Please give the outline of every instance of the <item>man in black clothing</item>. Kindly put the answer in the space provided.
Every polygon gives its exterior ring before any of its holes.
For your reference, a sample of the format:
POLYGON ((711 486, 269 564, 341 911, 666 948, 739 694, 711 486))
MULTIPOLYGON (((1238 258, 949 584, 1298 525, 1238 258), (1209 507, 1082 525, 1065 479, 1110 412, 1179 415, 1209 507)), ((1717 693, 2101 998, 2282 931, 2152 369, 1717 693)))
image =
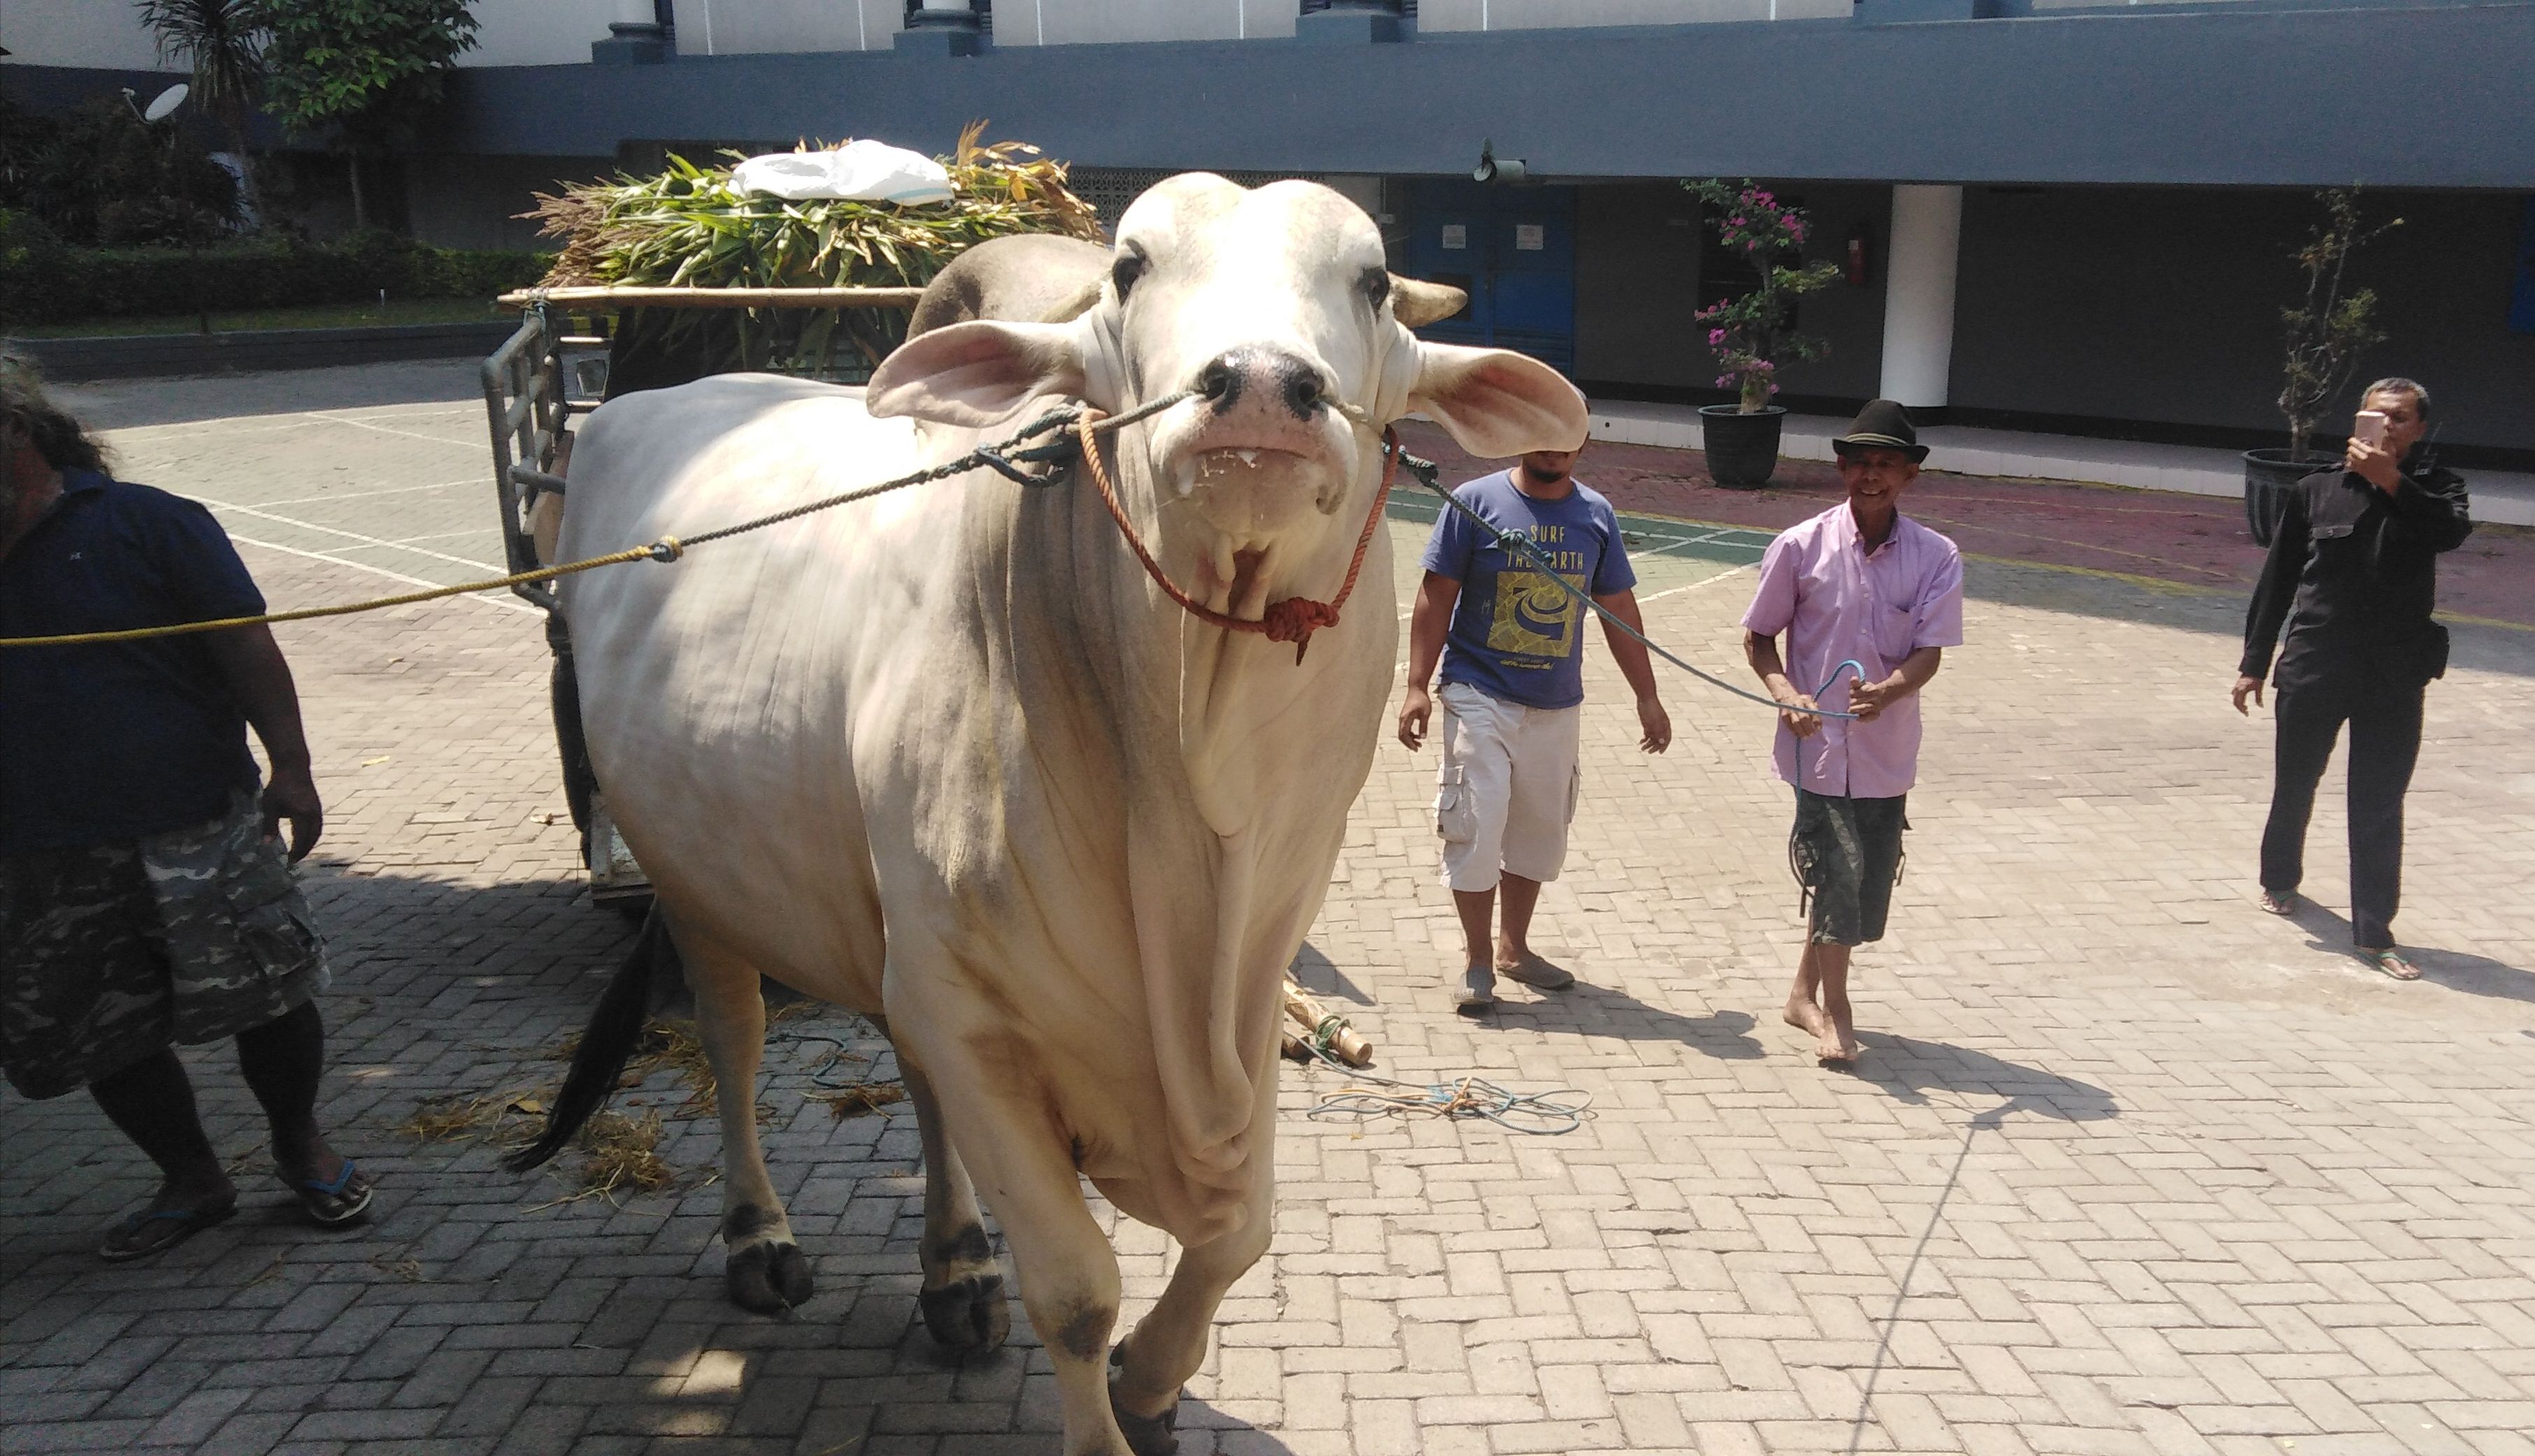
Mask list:
POLYGON ((2342 723, 2349 723, 2348 805, 2353 941, 2374 966, 2396 980, 2415 980, 2421 970, 2396 949, 2390 928, 2399 900, 2403 800, 2418 753, 2426 682, 2444 673, 2446 631, 2433 620, 2437 556, 2459 545, 2471 531, 2464 481, 2419 454, 2431 400, 2421 385, 2394 377, 2369 387, 2362 407, 2384 415, 2381 439, 2351 438, 2341 465, 2311 473, 2285 493, 2281 519, 2250 608, 2234 704, 2241 713, 2261 700, 2262 682, 2284 620, 2288 631, 2276 671, 2275 788, 2260 853, 2261 907, 2281 916, 2293 913, 2313 799, 2342 723))

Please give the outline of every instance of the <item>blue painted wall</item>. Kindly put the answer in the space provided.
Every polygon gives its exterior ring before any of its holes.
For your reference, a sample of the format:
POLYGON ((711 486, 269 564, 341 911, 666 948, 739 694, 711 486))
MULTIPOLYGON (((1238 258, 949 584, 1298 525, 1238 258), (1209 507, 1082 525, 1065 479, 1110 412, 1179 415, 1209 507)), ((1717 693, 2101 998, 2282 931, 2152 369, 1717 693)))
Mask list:
POLYGON ((463 71, 439 148, 464 153, 608 155, 626 139, 763 139, 871 135, 941 151, 972 117, 1086 165, 1465 175, 1484 137, 1543 177, 1661 177, 1708 173, 1824 179, 2313 186, 2358 181, 2417 187, 2535 189, 2535 3, 2423 8, 2166 12, 1882 25, 1837 21, 1425 35, 1410 42, 1348 47, 1270 41, 1018 47, 958 60, 868 53, 689 57, 651 68, 497 68, 463 71), (2374 105, 2331 84, 2367 55, 2375 93, 2406 102, 2374 105))
POLYGON ((1576 371, 1577 188, 1554 186, 1486 186, 1463 179, 1419 179, 1391 189, 1395 223, 1387 231, 1394 264, 1413 275, 1462 286, 1471 299, 1462 313, 1424 330, 1425 335, 1444 341, 1521 350, 1573 376, 1576 371))

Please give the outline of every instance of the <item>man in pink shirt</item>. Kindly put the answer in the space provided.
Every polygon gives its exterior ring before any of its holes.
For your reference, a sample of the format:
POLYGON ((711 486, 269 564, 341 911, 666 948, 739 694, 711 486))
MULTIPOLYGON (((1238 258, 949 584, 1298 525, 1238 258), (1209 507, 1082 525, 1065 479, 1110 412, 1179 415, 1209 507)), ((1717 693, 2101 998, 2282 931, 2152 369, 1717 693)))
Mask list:
POLYGON ((1921 727, 1916 694, 1939 669, 1943 648, 1961 643, 1962 569, 1952 541, 1899 514, 1896 505, 1928 453, 1900 404, 1878 398, 1834 444, 1847 501, 1781 533, 1763 555, 1757 592, 1743 619, 1747 659, 1782 709, 1774 751, 1776 773, 1796 790, 1797 808, 1789 854, 1810 898, 1808 937, 1785 1012, 1786 1021, 1815 1035, 1823 1062, 1848 1062, 1860 1053, 1846 987, 1852 946, 1882 939, 1902 852, 1906 795, 1914 781, 1921 727), (1820 716, 1815 709, 1855 713, 1854 719, 1820 716))

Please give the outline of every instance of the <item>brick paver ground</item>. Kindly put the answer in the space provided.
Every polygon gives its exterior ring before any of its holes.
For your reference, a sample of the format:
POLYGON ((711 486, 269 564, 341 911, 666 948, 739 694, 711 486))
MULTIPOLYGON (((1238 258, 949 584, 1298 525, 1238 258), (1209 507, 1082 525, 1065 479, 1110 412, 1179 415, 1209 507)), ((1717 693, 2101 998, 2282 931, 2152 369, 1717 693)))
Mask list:
MULTIPOLYGON (((1569 1451, 2099 1453, 2535 1453, 2535 637, 2468 626, 2430 705, 2401 927, 2429 980, 2396 987, 2347 958, 2336 797, 2317 816, 2313 912, 2284 923, 2249 902, 2268 729, 2228 711, 2236 601, 1986 561, 1972 567, 1967 641, 1928 692, 1929 747, 1892 938, 1859 957, 1868 1055, 1850 1074, 1820 1069, 1775 1015, 1795 940, 1783 792, 1762 774, 1766 714, 1668 677, 1679 742, 1646 760, 1598 654, 1584 727, 1587 787, 1568 875, 1545 893, 1540 941, 1582 980, 1548 998, 1516 989, 1487 1023, 1455 1018, 1439 992, 1454 937, 1426 818, 1433 759, 1387 747, 1367 787, 1301 973, 1380 1043, 1381 1071, 1589 1093, 1595 1112, 1577 1131, 1530 1138, 1481 1123, 1327 1123, 1308 1116, 1334 1074, 1287 1075, 1275 1247, 1222 1307, 1219 1344, 1183 1410, 1183 1450, 1386 1456, 1569 1451)), ((806 1091, 878 1052, 844 1020, 788 1022, 770 1062, 771 1160, 823 1290, 789 1320, 747 1317, 719 1300, 714 1137, 663 1077, 627 1096, 667 1114, 668 1190, 576 1202, 570 1170, 514 1178, 478 1143, 421 1144, 395 1129, 430 1099, 538 1086, 627 936, 584 895, 551 758, 538 619, 496 603, 458 601, 287 629, 331 813, 309 884, 336 943, 328 1117, 383 1186, 373 1227, 332 1238, 296 1226, 269 1181, 255 1112, 222 1051, 194 1056, 210 1122, 248 1189, 242 1216, 152 1265, 107 1269, 87 1250, 151 1177, 84 1098, 0 1105, 0 1451, 1053 1453, 1047 1368, 1017 1310, 1014 1350, 960 1366, 936 1357, 915 1318, 916 1137, 904 1111, 837 1121, 806 1091)), ((462 372, 414 368, 82 391, 140 477, 216 499, 278 604, 344 599, 485 563, 482 426, 462 372)), ((1650 569, 1649 626, 1700 661, 1730 663, 1749 552, 1683 548, 1650 569)), ((1122 1226, 1132 1312, 1160 1289, 1166 1242, 1122 1226)))

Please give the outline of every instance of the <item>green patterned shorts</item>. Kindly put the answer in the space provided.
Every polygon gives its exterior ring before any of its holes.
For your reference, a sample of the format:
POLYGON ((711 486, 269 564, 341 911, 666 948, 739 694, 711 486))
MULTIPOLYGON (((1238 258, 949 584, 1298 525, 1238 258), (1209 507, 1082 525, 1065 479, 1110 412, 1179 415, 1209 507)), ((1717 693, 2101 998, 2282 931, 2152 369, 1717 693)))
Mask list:
POLYGON ((41 1100, 75 1090, 171 1046, 222 1040, 290 1012, 327 984, 323 948, 278 843, 265 839, 254 800, 239 794, 222 819, 133 841, 0 857, 0 1070, 23 1096, 41 1100))
POLYGON ((1864 798, 1819 795, 1798 787, 1796 819, 1790 839, 1790 863, 1810 901, 1808 933, 1813 943, 1853 946, 1882 940, 1886 930, 1891 894, 1903 858, 1903 832, 1907 828, 1906 796, 1864 798))

